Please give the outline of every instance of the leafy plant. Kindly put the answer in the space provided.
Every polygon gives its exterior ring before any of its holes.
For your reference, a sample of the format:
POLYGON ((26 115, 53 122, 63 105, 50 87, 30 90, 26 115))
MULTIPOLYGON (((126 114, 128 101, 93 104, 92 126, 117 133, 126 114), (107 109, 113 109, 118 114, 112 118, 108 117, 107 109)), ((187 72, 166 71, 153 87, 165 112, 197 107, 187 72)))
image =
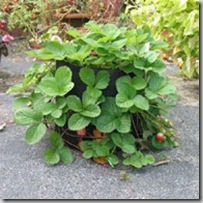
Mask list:
POLYGON ((0 7, 0 19, 7 19, 7 26, 10 31, 16 27, 21 29, 31 42, 39 44, 42 42, 43 36, 46 40, 47 36, 46 35, 48 30, 51 35, 50 29, 56 28, 54 33, 56 36, 56 30, 58 35, 63 36, 62 30, 64 23, 62 27, 61 21, 65 15, 73 10, 77 10, 77 6, 68 1, 62 0, 53 0, 49 1, 37 0, 36 1, 30 0, 18 0, 14 1, 8 0, 2 0, 0 7), (61 12, 64 11, 66 12, 60 18, 56 18, 54 14, 57 12, 61 12))
MULTIPOLYGON (((165 0, 161 1, 157 0, 141 0, 132 2, 129 4, 126 11, 131 11, 131 15, 133 20, 137 26, 142 27, 148 26, 152 31, 155 38, 163 40, 169 43, 170 47, 169 47, 167 55, 171 55, 174 60, 178 65, 181 70, 181 74, 189 78, 194 78, 198 77, 199 73, 199 2, 196 0, 186 0, 178 1, 180 0, 169 1, 165 0)), ((166 50, 162 50, 166 53, 166 50)))
POLYGON ((138 168, 155 163, 155 158, 145 150, 153 150, 176 146, 175 134, 171 124, 164 116, 168 108, 173 105, 176 97, 176 91, 170 80, 163 74, 166 67, 162 61, 159 49, 167 46, 167 44, 153 39, 149 29, 137 29, 118 27, 113 24, 101 24, 91 21, 85 25, 87 32, 82 33, 73 28, 68 30, 68 34, 74 39, 66 42, 48 41, 43 48, 29 52, 29 55, 44 61, 44 63, 36 63, 28 70, 22 83, 9 89, 9 93, 19 93, 15 100, 15 119, 18 124, 29 126, 25 138, 30 145, 39 142, 49 127, 53 131, 50 136, 50 141, 53 147, 45 152, 45 158, 48 163, 55 164, 61 160, 68 163, 72 161, 70 151, 66 149, 62 140, 80 149, 83 153, 83 158, 92 159, 100 163, 107 163, 113 167, 121 162, 126 165, 138 168), (85 87, 81 94, 76 91, 80 83, 85 87), (164 134, 164 140, 157 139, 158 132, 164 134), (75 139, 75 143, 70 143, 70 138, 75 139), (118 155, 122 153, 122 158, 118 155))
POLYGON ((16 28, 20 28, 23 32, 24 36, 26 36, 32 43, 34 47, 39 48, 43 45, 44 40, 47 41, 47 38, 52 38, 52 39, 56 37, 60 39, 59 36, 62 38, 66 38, 65 33, 69 23, 63 21, 69 14, 76 13, 80 13, 90 19, 95 19, 99 20, 110 19, 113 17, 118 16, 122 6, 122 0, 71 0, 52 0, 48 1, 38 0, 35 1, 31 0, 1 0, 0 11, 0 19, 7 19, 7 26, 9 30, 16 28))

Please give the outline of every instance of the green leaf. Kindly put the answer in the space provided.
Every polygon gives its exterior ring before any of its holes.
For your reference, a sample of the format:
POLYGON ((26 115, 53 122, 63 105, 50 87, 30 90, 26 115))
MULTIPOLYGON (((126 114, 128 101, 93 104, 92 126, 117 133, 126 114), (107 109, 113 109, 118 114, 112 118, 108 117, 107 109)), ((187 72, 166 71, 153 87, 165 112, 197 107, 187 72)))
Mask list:
POLYGON ((123 164, 127 166, 131 165, 131 161, 130 158, 127 158, 123 160, 123 164))
POLYGON ((63 66, 58 69, 57 70, 55 76, 58 88, 60 92, 59 96, 63 96, 67 93, 72 89, 74 85, 71 81, 72 77, 72 73, 70 69, 71 68, 65 67, 67 66, 63 66))
POLYGON ((82 115, 87 117, 91 117, 93 118, 99 116, 101 112, 101 110, 99 106, 95 104, 89 104, 89 105, 84 107, 84 109, 79 113, 82 114, 82 115))
POLYGON ((52 54, 55 60, 64 60, 65 56, 66 58, 67 49, 65 49, 65 46, 58 41, 49 41, 48 43, 47 41, 45 46, 48 51, 52 54))
POLYGON ((84 151, 91 150, 92 148, 92 143, 94 142, 90 141, 81 141, 80 146, 81 150, 84 151))
POLYGON ((72 111, 78 112, 82 111, 83 108, 82 103, 79 97, 78 97, 74 95, 71 95, 67 97, 67 102, 69 109, 74 110, 72 111))
POLYGON ((110 76, 108 72, 104 70, 99 71, 96 75, 95 82, 96 80, 95 88, 100 89, 105 89, 108 85, 110 81, 110 76))
POLYGON ((69 129, 74 131, 79 130, 80 130, 86 127, 90 124, 91 120, 91 119, 84 116, 78 113, 73 114, 69 119, 68 122, 69 129))
POLYGON ((141 95, 136 95, 134 99, 134 102, 135 106, 143 110, 147 110, 145 111, 149 110, 149 103, 147 99, 141 95))
POLYGON ((57 107, 56 104, 52 103, 45 103, 43 106, 42 110, 42 114, 45 115, 47 115, 55 111, 56 109, 57 111, 57 107))
POLYGON ((141 77, 135 77, 132 79, 132 83, 131 83, 133 87, 137 90, 140 90, 145 88, 147 84, 147 82, 141 77))
POLYGON ((132 134, 128 133, 126 134, 121 134, 123 140, 123 144, 128 145, 134 145, 135 143, 135 138, 132 134))
POLYGON ((121 147, 122 145, 122 138, 119 133, 112 133, 111 136, 111 138, 116 146, 121 147))
POLYGON ((63 163, 68 164, 69 164, 73 162, 74 158, 72 154, 70 149, 68 148, 62 147, 64 148, 61 148, 58 152, 60 156, 60 159, 63 163))
POLYGON ((142 153, 138 151, 138 152, 134 154, 130 157, 131 165, 137 168, 142 168, 142 164, 141 159, 143 156, 143 154, 142 153))
POLYGON ((125 146, 124 144, 121 148, 123 152, 130 154, 132 154, 136 151, 135 146, 127 144, 125 146))
POLYGON ((102 132, 109 133, 116 129, 120 132, 127 132, 130 130, 131 120, 130 122, 130 117, 128 113, 124 113, 122 109, 117 106, 114 99, 109 97, 110 98, 106 98, 105 102, 102 104, 101 111, 101 115, 94 119, 94 124, 98 130, 102 132))
POLYGON ((131 162, 131 165, 135 167, 136 168, 142 168, 142 164, 140 160, 135 160, 131 162))
POLYGON ((79 73, 79 75, 81 79, 85 84, 90 86, 93 87, 95 83, 95 74, 93 70, 94 69, 89 68, 85 67, 87 68, 82 68, 79 73))
POLYGON ((158 94, 153 92, 153 91, 148 88, 145 88, 145 95, 148 99, 152 100, 150 99, 154 99, 158 97, 158 94))
POLYGON ((162 95, 175 94, 176 93, 176 89, 174 85, 169 81, 168 81, 166 85, 160 89, 159 88, 158 93, 162 95))
POLYGON ((95 122, 96 127, 100 132, 109 133, 116 129, 115 118, 114 120, 112 116, 107 114, 101 113, 101 115, 97 118, 96 119, 96 124, 95 122))
MULTIPOLYGON (((128 76, 123 76, 119 78, 116 80, 116 87, 118 91, 119 92, 123 92, 128 91, 129 93, 127 85, 128 85, 128 87, 131 82, 131 78, 128 76)), ((128 96, 127 92, 126 93, 128 96)))
POLYGON ((130 77, 126 76, 119 78, 116 82, 116 86, 119 93, 116 96, 116 103, 119 107, 124 108, 131 108, 129 107, 133 106, 134 102, 133 100, 137 92, 136 91, 131 85, 131 81, 130 77))
POLYGON ((146 88, 145 92, 146 90, 149 98, 150 97, 153 98, 153 94, 161 94, 163 95, 174 94, 176 93, 176 89, 174 85, 173 85, 171 81, 168 80, 168 79, 158 75, 159 74, 153 74, 150 79, 149 82, 149 89, 146 88))
POLYGON ((94 154, 93 150, 87 150, 89 151, 85 151, 82 156, 86 159, 88 159, 92 158, 94 154))
POLYGON ((9 93, 14 93, 19 92, 25 90, 25 88, 23 84, 21 82, 20 84, 14 85, 10 87, 9 88, 6 92, 6 93, 11 94, 9 93))
POLYGON ((120 49, 124 46, 126 45, 127 39, 119 39, 121 40, 117 40, 112 43, 112 44, 115 48, 120 49))
POLYGON ((41 49, 29 51, 27 53, 28 55, 34 58, 42 59, 43 60, 47 60, 54 59, 54 54, 50 52, 50 51, 45 48, 41 48, 41 49))
POLYGON ((112 24, 105 24, 102 26, 102 30, 107 37, 109 37, 110 40, 116 39, 120 34, 120 30, 118 29, 116 25, 112 24))
POLYGON ((67 102, 66 98, 59 98, 56 103, 57 107, 60 109, 62 109, 66 106, 67 102))
POLYGON ((60 156, 58 152, 56 150, 52 149, 47 149, 45 152, 44 156, 45 160, 47 163, 52 165, 57 164, 60 160, 60 156))
POLYGON ((146 155, 145 157, 149 165, 150 164, 154 164, 155 162, 155 158, 151 155, 146 155))
POLYGON ((133 106, 134 104, 134 100, 129 98, 129 96, 124 93, 120 92, 122 93, 117 94, 116 97, 116 105, 117 105, 122 108, 129 108, 133 106))
POLYGON ((143 166, 144 166, 148 165, 148 161, 146 157, 144 156, 142 156, 140 160, 143 166))
POLYGON ((82 47, 80 44, 78 47, 78 44, 74 45, 78 48, 73 52, 67 55, 67 59, 68 57, 69 59, 79 61, 80 63, 83 62, 84 59, 90 55, 91 51, 91 47, 88 45, 83 44, 82 47))
POLYGON ((102 91, 92 87, 87 87, 86 91, 83 93, 82 98, 82 102, 84 107, 88 106, 89 104, 93 104, 97 103, 98 99, 101 97, 102 93, 102 91))
POLYGON ((81 37, 81 33, 76 29, 72 27, 68 29, 67 34, 75 38, 80 38, 81 37))
POLYGON ((61 136, 61 134, 60 136, 57 132, 53 131, 50 136, 49 138, 50 142, 54 147, 54 148, 59 149, 60 149, 64 146, 64 142, 61 136))
POLYGON ((138 58, 134 60, 134 67, 137 69, 142 69, 140 70, 145 69, 145 60, 140 58, 138 58))
POLYGON ((72 73, 71 69, 66 66, 62 66, 56 70, 55 77, 57 81, 58 84, 65 85, 65 86, 68 85, 71 80, 72 76, 72 73))
POLYGON ((150 64, 151 69, 152 71, 158 73, 156 74, 162 75, 163 73, 164 70, 165 72, 166 66, 163 61, 159 60, 156 60, 154 63, 150 64))
POLYGON ((156 92, 158 90, 166 84, 166 79, 163 77, 158 75, 158 74, 155 74, 151 75, 149 82, 149 87, 152 91, 156 92))
POLYGON ((96 153, 98 157, 102 157, 110 155, 109 154, 109 149, 105 146, 103 146, 97 145, 96 149, 96 153))
POLYGON ((120 117, 115 120, 115 125, 118 132, 123 133, 128 133, 130 130, 131 126, 131 122, 130 115, 127 113, 124 114, 120 116, 120 117))
POLYGON ((63 112, 61 109, 57 109, 53 111, 52 111, 51 115, 55 118, 60 118, 63 112))
POLYGON ((37 112, 31 109, 27 108, 23 108, 18 110, 14 113, 15 121, 16 123, 20 125, 28 125, 39 122, 42 120, 43 114, 42 116, 41 112, 37 112))
POLYGON ((147 52, 147 54, 145 56, 145 57, 149 63, 153 63, 157 60, 160 55, 161 54, 153 51, 151 51, 147 52))
POLYGON ((62 127, 66 124, 67 117, 64 113, 60 118, 55 118, 54 121, 55 122, 57 126, 62 127))
POLYGON ((117 156, 113 154, 110 154, 108 158, 108 161, 111 166, 114 167, 115 164, 116 166, 119 162, 119 160, 117 156))
POLYGON ((45 125, 46 124, 40 123, 38 124, 34 124, 27 129, 25 136, 26 142, 31 145, 36 143, 40 141, 43 137, 45 134, 47 129, 45 125))
POLYGON ((42 92, 49 96, 55 96, 59 95, 59 91, 57 85, 56 79, 52 77, 50 78, 43 78, 39 84, 39 87, 42 92))
POLYGON ((29 100, 30 102, 29 98, 25 97, 18 97, 20 98, 15 98, 14 102, 13 103, 13 108, 16 110, 26 105, 27 103, 28 105, 29 100))
POLYGON ((168 47, 168 43, 161 41, 152 41, 151 44, 151 50, 155 50, 166 49, 168 47))
POLYGON ((74 85, 71 81, 72 74, 69 68, 65 67, 60 67, 56 72, 55 77, 51 76, 47 77, 44 77, 39 84, 39 89, 44 93, 49 96, 63 96, 69 92, 73 87, 74 85))

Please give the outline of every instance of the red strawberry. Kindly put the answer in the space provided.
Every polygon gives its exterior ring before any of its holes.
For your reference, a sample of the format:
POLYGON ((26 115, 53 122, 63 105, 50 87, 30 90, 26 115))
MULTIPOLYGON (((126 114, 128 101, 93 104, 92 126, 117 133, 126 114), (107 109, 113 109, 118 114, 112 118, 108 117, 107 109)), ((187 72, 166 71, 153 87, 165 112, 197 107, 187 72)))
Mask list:
POLYGON ((86 129, 85 128, 77 131, 77 135, 81 136, 82 137, 86 135, 86 129))
POLYGON ((164 137, 163 133, 159 133, 156 135, 156 139, 159 143, 160 142, 164 141, 165 137, 164 137))

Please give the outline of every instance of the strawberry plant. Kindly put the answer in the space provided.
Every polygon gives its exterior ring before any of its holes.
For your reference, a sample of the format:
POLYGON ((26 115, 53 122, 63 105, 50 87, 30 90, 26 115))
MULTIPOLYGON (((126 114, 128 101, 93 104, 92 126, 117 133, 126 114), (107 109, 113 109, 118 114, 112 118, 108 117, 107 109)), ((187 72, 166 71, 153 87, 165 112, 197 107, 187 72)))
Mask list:
POLYGON ((169 120, 165 119, 167 111, 174 103, 176 96, 176 90, 172 83, 164 74, 166 67, 161 58, 160 49, 167 47, 166 43, 154 39, 148 29, 138 29, 122 27, 118 27, 113 24, 101 24, 91 21, 85 25, 86 32, 82 33, 73 28, 68 30, 68 35, 72 37, 72 41, 47 41, 42 49, 29 51, 30 56, 40 59, 45 63, 34 63, 27 72, 22 83, 9 88, 9 93, 17 93, 14 104, 15 111, 14 115, 16 123, 20 125, 28 126, 25 135, 26 142, 31 145, 39 142, 44 136, 49 137, 51 147, 45 151, 45 159, 48 164, 55 164, 61 161, 70 164, 73 160, 73 156, 69 147, 74 147, 82 151, 84 158, 94 160, 99 163, 106 163, 113 167, 121 162, 125 165, 140 168, 155 163, 155 158, 149 151, 176 146, 175 135, 173 128, 169 120), (164 133, 164 139, 160 142, 157 138, 157 133, 164 133), (51 135, 45 133, 51 131, 51 135))
POLYGON ((182 74, 188 78, 194 78, 198 77, 199 73, 199 1, 195 0, 176 0, 172 1, 162 0, 163 1, 155 0, 140 0, 138 1, 131 1, 131 4, 128 5, 127 10, 131 10, 131 15, 133 20, 137 26, 143 27, 148 26, 151 30, 155 38, 163 40, 169 43, 169 47, 167 55, 171 56, 173 60, 177 63, 180 69, 182 74))

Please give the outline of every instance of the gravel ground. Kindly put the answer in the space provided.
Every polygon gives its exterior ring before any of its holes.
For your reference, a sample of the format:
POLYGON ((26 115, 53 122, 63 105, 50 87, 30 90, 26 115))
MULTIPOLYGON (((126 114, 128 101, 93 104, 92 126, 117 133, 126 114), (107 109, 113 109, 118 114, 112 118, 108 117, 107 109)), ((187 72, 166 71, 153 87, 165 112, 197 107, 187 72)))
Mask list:
MULTIPOLYGON (((121 172, 122 170, 107 168, 82 158, 80 153, 74 152, 76 158, 73 164, 69 165, 60 164, 56 166, 48 166, 44 163, 43 156, 44 149, 48 145, 46 137, 38 144, 33 146, 29 146, 25 143, 24 138, 25 128, 20 127, 12 123, 13 118, 12 113, 12 105, 13 97, 6 94, 3 90, 0 94, 0 124, 7 122, 6 128, 0 132, 0 183, 1 187, 0 194, 0 199, 173 199, 199 199, 199 123, 199 112, 198 87, 196 92, 189 92, 188 95, 183 94, 187 99, 181 99, 175 108, 171 109, 169 117, 171 118, 179 138, 180 147, 170 150, 160 152, 156 154, 166 154, 170 162, 159 166, 155 166, 147 167, 141 171, 126 171, 130 178, 126 181, 122 180, 121 172)), ((28 58, 18 55, 12 54, 12 58, 3 58, 0 70, 13 76, 22 74, 32 62, 28 58)), ((192 86, 189 83, 185 88, 192 86)), ((196 82, 194 86, 198 86, 198 82, 196 82)))

